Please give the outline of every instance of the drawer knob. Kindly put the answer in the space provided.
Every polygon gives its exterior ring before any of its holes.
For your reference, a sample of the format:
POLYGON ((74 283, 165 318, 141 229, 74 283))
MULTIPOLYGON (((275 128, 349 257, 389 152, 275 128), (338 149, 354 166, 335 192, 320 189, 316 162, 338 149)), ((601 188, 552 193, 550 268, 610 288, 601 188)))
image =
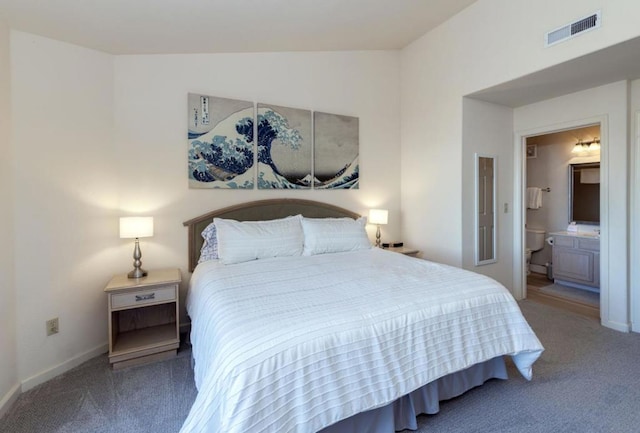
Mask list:
POLYGON ((136 302, 140 301, 151 300, 155 299, 155 293, 149 293, 151 294, 139 295, 135 295, 135 298, 136 302))

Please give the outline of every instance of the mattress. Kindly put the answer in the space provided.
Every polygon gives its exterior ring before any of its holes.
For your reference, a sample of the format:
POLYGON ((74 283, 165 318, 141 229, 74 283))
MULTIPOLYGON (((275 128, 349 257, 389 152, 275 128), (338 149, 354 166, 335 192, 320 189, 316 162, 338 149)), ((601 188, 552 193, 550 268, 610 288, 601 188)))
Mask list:
POLYGON ((191 279, 186 308, 192 321, 191 337, 195 379, 198 395, 181 431, 238 433, 257 432, 314 432, 359 413, 384 406, 436 379, 502 355, 510 355, 524 378, 531 379, 533 364, 544 350, 509 292, 497 282, 479 274, 378 249, 351 252, 259 260, 231 265, 210 261, 198 265, 191 279))

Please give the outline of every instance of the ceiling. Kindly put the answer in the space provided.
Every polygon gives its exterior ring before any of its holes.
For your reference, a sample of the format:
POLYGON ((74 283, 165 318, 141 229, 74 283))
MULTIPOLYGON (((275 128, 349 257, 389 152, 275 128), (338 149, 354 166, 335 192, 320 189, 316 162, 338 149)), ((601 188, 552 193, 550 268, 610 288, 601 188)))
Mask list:
POLYGON ((297 51, 384 50, 402 48, 470 5, 476 0, 0 0, 0 15, 12 28, 113 54, 204 53, 239 52, 297 51))

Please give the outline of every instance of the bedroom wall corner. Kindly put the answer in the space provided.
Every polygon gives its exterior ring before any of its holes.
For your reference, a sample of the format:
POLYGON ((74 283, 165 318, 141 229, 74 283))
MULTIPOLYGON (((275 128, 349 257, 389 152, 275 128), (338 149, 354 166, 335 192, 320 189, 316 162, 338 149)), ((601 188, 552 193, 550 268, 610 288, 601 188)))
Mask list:
POLYGON ((113 150, 113 56, 81 47, 26 33, 11 30, 11 100, 15 197, 14 202, 16 307, 18 376, 24 390, 74 366, 84 354, 104 349, 107 337, 106 296, 103 289, 115 270, 115 256, 120 240, 118 236, 116 179, 114 175, 115 157, 113 150), (59 317, 60 333, 46 337, 45 320, 59 317))
POLYGON ((17 398, 20 390, 18 379, 16 333, 16 297, 14 251, 15 240, 13 223, 14 201, 14 193, 11 136, 11 92, 10 85, 11 81, 10 60, 10 29, 0 17, 0 203, 0 264, 0 347, 2 351, 0 358, 0 418, 17 398))

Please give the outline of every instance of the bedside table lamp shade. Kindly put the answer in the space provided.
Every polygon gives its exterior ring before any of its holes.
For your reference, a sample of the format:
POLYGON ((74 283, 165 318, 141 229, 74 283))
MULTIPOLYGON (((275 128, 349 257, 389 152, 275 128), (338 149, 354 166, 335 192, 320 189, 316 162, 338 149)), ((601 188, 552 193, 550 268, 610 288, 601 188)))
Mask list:
POLYGON ((372 224, 377 224, 376 237, 376 247, 381 247, 381 240, 380 225, 386 225, 388 222, 388 210, 382 209, 370 209, 369 214, 368 222, 372 224))
POLYGON ((134 260, 134 268, 128 275, 129 278, 139 278, 147 275, 147 272, 141 268, 141 251, 139 245, 139 238, 144 237, 149 237, 153 236, 153 217, 120 217, 120 238, 135 238, 135 244, 133 256, 134 260))

